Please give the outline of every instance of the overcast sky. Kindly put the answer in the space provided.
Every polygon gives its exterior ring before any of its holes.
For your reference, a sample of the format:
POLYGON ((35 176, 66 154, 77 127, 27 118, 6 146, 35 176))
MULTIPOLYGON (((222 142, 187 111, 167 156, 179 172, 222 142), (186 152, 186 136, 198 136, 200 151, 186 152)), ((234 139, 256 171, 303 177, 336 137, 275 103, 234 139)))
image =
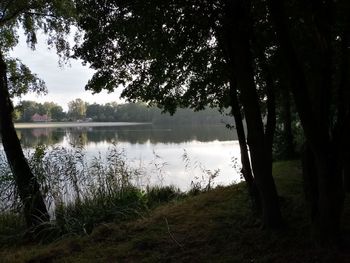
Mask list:
POLYGON ((32 72, 37 74, 40 78, 44 80, 48 89, 48 94, 44 96, 39 96, 35 94, 29 94, 22 97, 22 100, 33 100, 39 102, 52 101, 61 105, 67 111, 67 103, 73 99, 80 98, 87 102, 91 103, 96 102, 102 104, 113 101, 122 101, 119 99, 120 93, 120 89, 113 93, 102 92, 99 94, 93 94, 89 91, 85 91, 84 87, 93 74, 93 70, 87 67, 82 65, 81 61, 70 59, 70 65, 65 65, 62 69, 58 64, 58 57, 54 50, 48 50, 44 37, 38 36, 38 44, 35 51, 28 48, 24 37, 21 37, 19 43, 12 52, 11 55, 18 58, 31 69, 32 72))

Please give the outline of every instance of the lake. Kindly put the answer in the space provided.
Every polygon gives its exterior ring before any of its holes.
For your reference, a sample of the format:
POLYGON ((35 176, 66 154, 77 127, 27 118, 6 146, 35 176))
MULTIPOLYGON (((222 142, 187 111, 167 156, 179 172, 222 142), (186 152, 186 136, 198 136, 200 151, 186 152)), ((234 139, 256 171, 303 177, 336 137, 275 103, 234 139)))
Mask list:
POLYGON ((134 123, 43 123, 39 124, 16 124, 18 135, 21 140, 24 149, 28 151, 41 144, 57 146, 71 147, 71 145, 83 145, 87 157, 91 158, 100 154, 103 156, 114 142, 117 147, 124 150, 130 166, 142 166, 146 172, 144 180, 139 184, 162 185, 174 185, 183 190, 188 190, 193 182, 207 183, 210 174, 219 169, 218 175, 214 180, 214 185, 227 185, 241 180, 238 172, 240 160, 239 147, 235 130, 226 129, 225 124, 218 125, 174 126, 159 126, 150 124, 134 123))

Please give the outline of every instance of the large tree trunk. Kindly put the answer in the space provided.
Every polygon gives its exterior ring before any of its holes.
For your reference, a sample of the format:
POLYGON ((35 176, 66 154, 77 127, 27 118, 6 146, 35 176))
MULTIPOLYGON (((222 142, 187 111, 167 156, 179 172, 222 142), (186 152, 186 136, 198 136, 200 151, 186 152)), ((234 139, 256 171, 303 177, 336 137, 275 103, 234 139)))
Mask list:
POLYGON ((350 52, 349 48, 350 44, 350 18, 347 18, 347 26, 344 30, 341 36, 341 47, 340 70, 340 80, 338 90, 338 122, 346 124, 343 127, 343 131, 340 131, 340 129, 336 130, 341 141, 341 152, 343 167, 343 174, 344 188, 346 192, 350 193, 350 140, 348 136, 350 129, 350 122, 345 118, 349 118, 350 110, 350 91, 349 87, 350 83, 350 52))
POLYGON ((317 216, 318 204, 318 181, 315 163, 314 156, 312 151, 306 141, 303 146, 301 153, 302 171, 304 191, 306 202, 308 206, 310 213, 312 223, 317 216))
POLYGON ((43 198, 41 194, 39 185, 28 164, 22 150, 21 145, 16 133, 12 119, 13 107, 10 100, 7 82, 7 69, 1 53, 0 54, 0 132, 5 153, 9 164, 12 171, 19 194, 20 197, 23 204, 25 219, 28 227, 34 227, 44 222, 49 221, 49 215, 43 198))
MULTIPOLYGON (((298 54, 292 43, 289 30, 288 22, 288 17, 284 9, 283 3, 279 0, 269 0, 269 9, 276 29, 281 51, 288 66, 287 70, 290 74, 290 79, 292 84, 294 98, 304 131, 307 142, 310 148, 308 160, 313 162, 313 164, 308 163, 308 167, 314 167, 314 171, 308 171, 315 174, 317 180, 310 180, 309 183, 317 184, 317 186, 312 185, 310 189, 317 189, 317 191, 313 190, 317 195, 313 197, 313 204, 312 221, 315 233, 320 241, 327 244, 332 243, 338 243, 340 236, 340 219, 342 211, 342 205, 344 196, 342 182, 339 146, 335 134, 330 135, 329 113, 331 84, 332 86, 330 65, 331 61, 330 42, 320 44, 319 48, 320 52, 324 56, 318 57, 320 66, 312 76, 317 84, 316 86, 311 84, 306 81, 306 74, 298 58, 298 54)), ((322 39, 315 36, 316 40, 322 39)), ((324 38, 330 41, 328 36, 324 38)))
POLYGON ((320 162, 315 156, 315 155, 306 142, 302 156, 303 175, 306 200, 309 206, 311 214, 311 221, 313 229, 313 236, 323 244, 338 243, 340 235, 340 221, 343 205, 344 195, 342 189, 342 183, 341 170, 335 157, 331 156, 320 162))
POLYGON ((316 164, 318 176, 318 213, 313 223, 317 237, 322 243, 329 243, 329 242, 337 244, 340 242, 340 223, 343 207, 344 196, 341 172, 338 165, 338 160, 336 160, 337 152, 333 152, 334 156, 328 152, 325 158, 316 159, 316 164))
POLYGON ((235 121, 235 126, 237 131, 238 139, 240 147, 241 159, 242 168, 241 172, 246 182, 251 199, 252 200, 253 208, 257 213, 261 213, 261 199, 252 173, 250 159, 246 139, 242 118, 238 101, 237 91, 234 85, 231 80, 230 85, 230 92, 232 111, 235 121))
POLYGON ((271 229, 278 228, 282 225, 282 221, 277 192, 272 175, 272 148, 269 143, 272 133, 265 137, 264 127, 255 83, 253 65, 254 61, 251 53, 250 46, 249 28, 246 26, 250 24, 249 18, 250 6, 249 1, 226 1, 226 17, 224 22, 225 30, 225 41, 227 41, 228 53, 228 59, 234 74, 237 81, 237 85, 241 93, 241 98, 247 124, 248 136, 248 142, 254 176, 261 198, 263 213, 263 222, 266 227, 271 229))

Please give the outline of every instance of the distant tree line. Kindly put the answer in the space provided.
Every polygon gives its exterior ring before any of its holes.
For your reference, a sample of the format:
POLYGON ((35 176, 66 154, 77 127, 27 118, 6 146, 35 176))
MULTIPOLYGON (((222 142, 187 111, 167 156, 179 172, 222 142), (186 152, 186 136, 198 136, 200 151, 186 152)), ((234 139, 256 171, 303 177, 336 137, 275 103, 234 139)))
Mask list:
POLYGON ((47 115, 54 121, 61 121, 65 119, 67 114, 63 111, 63 108, 59 105, 53 102, 38 103, 33 101, 23 101, 16 107, 15 114, 15 120, 19 122, 30 122, 32 121, 32 117, 36 114, 43 115, 47 115))
POLYGON ((185 108, 177 110, 173 116, 168 113, 162 113, 162 110, 156 107, 150 107, 143 103, 131 103, 119 104, 112 102, 104 104, 90 103, 85 102, 81 99, 76 99, 68 103, 68 112, 64 111, 61 106, 53 102, 38 103, 33 101, 23 101, 16 107, 15 118, 16 122, 33 122, 32 118, 35 114, 46 115, 53 121, 82 121, 111 122, 151 122, 155 124, 171 124, 175 123, 190 124, 214 124, 223 123, 231 125, 233 121, 232 117, 226 112, 220 112, 215 108, 206 108, 205 110, 197 112, 192 109, 185 108))

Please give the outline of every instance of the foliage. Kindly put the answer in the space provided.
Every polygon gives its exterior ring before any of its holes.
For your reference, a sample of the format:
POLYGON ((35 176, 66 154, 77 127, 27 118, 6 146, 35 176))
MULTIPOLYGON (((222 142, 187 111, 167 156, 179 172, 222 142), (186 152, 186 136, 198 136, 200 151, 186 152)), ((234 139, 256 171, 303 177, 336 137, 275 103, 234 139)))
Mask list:
POLYGON ((19 215, 12 212, 2 212, 0 215, 0 247, 4 246, 8 247, 13 245, 18 244, 23 240, 26 230, 25 222, 23 217, 19 215))
POLYGON ((39 190, 40 186, 37 182, 23 154, 22 148, 14 127, 12 118, 14 110, 12 105, 11 96, 20 95, 29 91, 41 91, 45 89, 43 82, 38 79, 28 68, 17 62, 9 57, 9 51, 18 43, 18 36, 17 31, 22 28, 27 38, 27 44, 34 50, 37 41, 36 34, 41 29, 47 37, 47 45, 55 47, 58 55, 62 58, 67 58, 69 55, 69 45, 65 38, 69 33, 74 20, 75 10, 75 2, 70 0, 60 1, 49 1, 35 0, 31 1, 17 0, 5 0, 0 2, 0 69, 1 81, 0 85, 1 111, 1 119, 0 131, 3 141, 4 149, 19 192, 20 197, 24 207, 24 214, 27 226, 30 227, 37 225, 41 221, 49 221, 49 215, 42 196, 39 190))
POLYGON ((5 154, 2 152, 0 152, 0 180, 1 190, 0 207, 0 211, 5 212, 3 211, 10 210, 16 210, 17 206, 18 206, 17 199, 17 193, 14 191, 13 186, 13 175, 11 170, 8 164, 7 165, 7 160, 5 154))
POLYGON ((75 48, 75 56, 90 64, 97 71, 85 88, 98 92, 104 89, 110 91, 121 85, 125 86, 121 95, 132 101, 143 101, 151 105, 155 104, 172 113, 177 109, 186 106, 200 111, 208 106, 224 109, 231 106, 241 127, 241 114, 240 110, 243 106, 248 131, 250 156, 245 146, 247 141, 242 127, 239 134, 244 159, 244 176, 249 186, 253 202, 261 203, 265 225, 274 228, 281 223, 277 193, 271 173, 272 157, 272 146, 275 123, 275 85, 277 81, 272 77, 270 64, 275 55, 274 43, 268 36, 272 35, 266 22, 265 13, 255 12, 255 8, 264 10, 258 1, 189 1, 138 1, 120 2, 116 1, 95 3, 83 0, 77 2, 80 14, 78 23, 85 31, 82 44, 75 48), (255 38, 253 34, 253 19, 257 20, 259 36, 255 38), (88 11, 93 6, 96 12, 88 11), (252 45, 258 40, 259 45, 252 45))
POLYGON ((274 143, 273 154, 274 160, 284 160, 295 159, 300 156, 302 152, 302 148, 305 141, 305 137, 301 125, 300 120, 296 114, 293 114, 291 125, 291 130, 293 137, 292 145, 293 147, 292 151, 294 152, 290 153, 290 147, 289 142, 287 137, 286 139, 286 134, 285 130, 286 128, 281 116, 278 113, 277 118, 277 123, 274 139, 274 143))
POLYGON ((195 112, 190 109, 179 109, 174 115, 170 115, 167 113, 162 113, 160 109, 156 107, 149 107, 142 103, 128 103, 116 105, 117 104, 108 103, 104 105, 92 104, 88 104, 86 117, 90 118, 94 121, 106 121, 137 122, 151 122, 155 124, 172 124, 176 123, 187 124, 208 124, 225 122, 230 123, 232 122, 232 118, 223 114, 220 114, 218 109, 207 108, 203 111, 195 112))
POLYGON ((121 95, 133 101, 141 100, 159 106, 173 113, 177 107, 189 106, 198 109, 203 109, 208 104, 221 107, 227 102, 227 74, 222 52, 218 45, 213 28, 215 21, 212 10, 213 6, 207 1, 198 1, 194 4, 184 1, 171 1, 113 2, 77 1, 77 5, 80 12, 79 26, 85 31, 82 44, 76 48, 75 56, 79 57, 90 64, 97 71, 89 82, 86 88, 98 92, 104 89, 111 91, 121 84, 126 86, 121 95), (96 11, 90 13, 91 8, 96 11))
POLYGON ((68 113, 64 112, 62 107, 52 102, 39 103, 32 101, 21 101, 16 107, 18 116, 15 121, 22 122, 30 122, 32 121, 31 117, 36 113, 43 115, 46 114, 54 121, 63 121, 69 118, 82 120, 86 118, 92 121, 103 122, 151 122, 155 124, 173 124, 177 123, 186 124, 216 124, 223 123, 230 124, 234 121, 227 111, 221 112, 216 108, 209 108, 207 107, 203 110, 197 112, 191 109, 179 109, 173 116, 168 113, 162 113, 161 109, 154 107, 150 107, 143 103, 130 103, 118 104, 114 102, 103 104, 99 104, 95 103, 91 104, 85 102, 80 99, 71 102, 71 106, 68 113), (84 108, 86 108, 85 116, 84 113, 84 108))
POLYGON ((86 104, 82 99, 78 98, 68 103, 68 116, 74 120, 81 120, 85 119, 86 115, 87 108, 86 104))
POLYGON ((35 113, 42 115, 46 114, 54 121, 61 121, 65 119, 66 117, 66 113, 64 112, 62 107, 57 104, 53 102, 38 103, 33 101, 21 101, 16 107, 19 116, 16 120, 16 121, 23 122, 32 122, 32 118, 35 113))
POLYGON ((35 0, 31 1, 21 0, 5 0, 0 2, 0 39, 1 53, 5 54, 5 59, 8 69, 8 77, 9 89, 11 96, 15 96, 19 97, 28 92, 45 93, 46 89, 44 82, 19 60, 8 56, 8 52, 18 43, 19 33, 23 31, 25 35, 28 46, 33 49, 37 43, 37 34, 40 31, 46 35, 48 47, 55 48, 62 62, 69 57, 70 47, 66 37, 71 32, 71 27, 75 21, 75 8, 74 1, 69 0, 59 1, 49 1, 35 0))
POLYGON ((181 189, 179 189, 174 186, 156 186, 150 187, 148 186, 145 191, 145 195, 147 202, 147 207, 152 208, 164 203, 167 203, 175 199, 180 199, 182 198, 186 195, 179 190, 181 189))
POLYGON ((29 68, 25 65, 18 59, 9 59, 6 61, 8 72, 8 82, 9 90, 11 97, 20 97, 25 94, 29 92, 34 92, 38 94, 45 94, 47 91, 45 84, 43 80, 39 79, 37 75, 31 72, 29 68))
MULTIPOLYGON (((276 108, 292 111, 292 105, 285 106, 283 100, 292 92, 296 106, 293 113, 298 113, 306 141, 305 148, 305 179, 311 196, 312 220, 324 242, 339 243, 340 219, 345 188, 350 189, 350 175, 348 161, 350 157, 349 147, 350 115, 349 71, 350 21, 347 14, 350 9, 349 1, 282 1, 276 0, 260 1, 228 0, 206 1, 113 1, 96 3, 91 0, 76 1, 80 11, 79 24, 86 32, 82 44, 76 47, 75 55, 91 65, 97 71, 86 87, 98 92, 104 89, 111 91, 121 84, 126 86, 122 94, 131 101, 141 100, 158 105, 171 112, 184 105, 199 109, 208 104, 225 107, 234 101, 227 98, 239 97, 234 113, 238 113, 242 104, 247 124, 250 161, 255 179, 245 181, 258 189, 261 196, 263 217, 267 221, 281 223, 276 190, 271 176, 272 146, 276 121, 276 108), (232 92, 228 92, 228 83, 232 88, 232 92), (91 6, 96 12, 90 12, 91 6)), ((280 143, 279 154, 292 156, 294 152, 294 142, 291 125, 293 121, 290 114, 281 118, 278 127, 285 125, 275 142, 280 143)), ((246 140, 243 134, 240 138, 242 146, 246 140)))
POLYGON ((55 225, 59 230, 60 235, 70 234, 68 235, 77 234, 91 234, 92 230, 99 224, 109 222, 119 222, 124 221, 127 219, 138 217, 140 213, 144 213, 146 210, 146 200, 142 192, 138 189, 130 187, 121 191, 117 189, 113 192, 103 192, 101 188, 95 194, 85 198, 81 201, 69 205, 60 204, 55 211, 56 214, 55 225))
MULTIPOLYGON (((50 222, 44 222, 37 227, 36 235, 38 239, 44 242, 51 241, 66 235, 89 235, 96 225, 108 222, 120 222, 146 214, 149 208, 153 208, 164 202, 168 202, 175 199, 181 198, 185 195, 173 187, 148 187, 144 189, 134 187, 139 176, 146 176, 141 173, 143 168, 134 169, 127 162, 124 152, 115 145, 111 147, 104 158, 100 155, 87 161, 83 147, 76 145, 71 148, 55 147, 51 149, 41 145, 29 156, 29 163, 33 172, 41 186, 41 190, 53 216, 54 220, 50 222)), ((3 159, 0 164, 4 166, 0 173, 1 200, 2 218, 6 220, 6 212, 19 220, 22 218, 17 213, 21 211, 22 206, 18 198, 13 178, 6 163, 3 159)), ((9 223, 8 230, 4 231, 4 236, 7 232, 11 239, 12 227, 9 223)), ((25 227, 21 226, 23 233, 16 232, 19 236, 24 234, 25 227)))

